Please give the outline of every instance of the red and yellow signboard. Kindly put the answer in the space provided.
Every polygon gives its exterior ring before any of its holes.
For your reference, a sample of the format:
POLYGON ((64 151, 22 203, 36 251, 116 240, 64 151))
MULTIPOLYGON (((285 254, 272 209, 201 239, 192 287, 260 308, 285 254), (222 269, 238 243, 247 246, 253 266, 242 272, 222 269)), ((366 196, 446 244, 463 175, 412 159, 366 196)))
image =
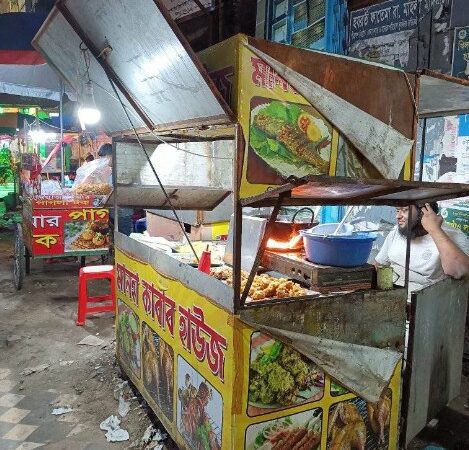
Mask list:
POLYGON ((292 348, 243 324, 239 319, 177 280, 169 278, 150 265, 116 249, 117 299, 116 332, 118 361, 181 448, 196 450, 262 450, 266 449, 311 450, 330 450, 360 445, 368 449, 397 449, 401 365, 397 366, 391 382, 377 404, 370 404, 337 384, 315 364, 292 348))
POLYGON ((46 198, 34 198, 25 204, 23 211, 23 231, 26 244, 33 256, 56 256, 64 254, 83 253, 101 253, 107 251, 111 233, 109 222, 109 210, 102 208, 85 207, 90 202, 86 199, 71 202, 67 200, 46 198), (81 202, 84 206, 77 206, 81 202))

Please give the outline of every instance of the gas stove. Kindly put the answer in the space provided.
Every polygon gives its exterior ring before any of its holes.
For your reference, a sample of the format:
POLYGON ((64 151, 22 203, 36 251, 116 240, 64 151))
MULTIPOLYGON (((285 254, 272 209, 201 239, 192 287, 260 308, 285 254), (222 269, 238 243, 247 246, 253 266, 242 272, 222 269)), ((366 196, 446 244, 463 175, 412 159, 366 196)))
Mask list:
POLYGON ((323 266, 309 262, 305 257, 304 251, 286 252, 277 252, 266 250, 262 260, 262 266, 269 270, 276 271, 283 274, 289 278, 307 285, 309 289, 322 293, 343 292, 349 291, 371 289, 374 283, 375 273, 374 266, 367 264, 359 267, 349 268, 323 266))

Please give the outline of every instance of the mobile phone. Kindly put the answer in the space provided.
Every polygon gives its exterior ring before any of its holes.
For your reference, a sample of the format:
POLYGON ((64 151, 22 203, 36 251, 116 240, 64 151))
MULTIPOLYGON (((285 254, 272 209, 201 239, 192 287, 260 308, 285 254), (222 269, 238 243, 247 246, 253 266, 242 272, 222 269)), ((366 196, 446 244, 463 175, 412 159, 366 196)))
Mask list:
POLYGON ((418 213, 418 217, 421 218, 423 217, 423 213, 422 208, 424 207, 420 205, 416 205, 416 206, 418 213))

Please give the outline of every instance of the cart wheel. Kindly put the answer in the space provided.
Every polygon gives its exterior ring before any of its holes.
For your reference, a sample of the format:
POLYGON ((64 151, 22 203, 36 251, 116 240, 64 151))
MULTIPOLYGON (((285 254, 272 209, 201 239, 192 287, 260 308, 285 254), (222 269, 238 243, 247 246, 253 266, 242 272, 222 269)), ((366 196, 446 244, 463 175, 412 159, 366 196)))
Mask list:
POLYGON ((81 256, 80 259, 80 266, 81 268, 85 267, 86 263, 86 258, 85 256, 81 256))
POLYGON ((15 233, 15 240, 14 255, 15 259, 14 264, 14 283, 17 290, 21 290, 23 283, 26 269, 25 248, 23 237, 22 228, 20 224, 16 224, 15 233))
POLYGON ((25 249, 25 271, 26 275, 29 275, 30 273, 30 266, 31 254, 30 254, 28 249, 26 247, 25 249))

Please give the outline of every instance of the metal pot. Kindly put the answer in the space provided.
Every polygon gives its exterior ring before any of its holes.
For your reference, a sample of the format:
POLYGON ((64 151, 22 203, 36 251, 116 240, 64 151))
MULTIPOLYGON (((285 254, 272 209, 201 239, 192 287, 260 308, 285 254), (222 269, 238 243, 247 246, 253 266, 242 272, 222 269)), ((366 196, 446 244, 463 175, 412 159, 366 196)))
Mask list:
POLYGON ((279 218, 274 224, 272 229, 272 233, 270 237, 277 240, 288 240, 297 235, 298 235, 300 230, 305 230, 315 226, 314 215, 314 211, 310 208, 305 207, 300 209, 296 211, 291 220, 279 218), (303 211, 309 211, 311 214, 311 218, 309 221, 305 221, 295 222, 297 215, 303 211))
MULTIPOLYGON (((306 230, 318 224, 314 220, 314 211, 310 208, 305 207, 297 210, 291 219, 284 218, 286 219, 278 218, 272 227, 271 230, 270 238, 277 241, 286 242, 294 237, 299 235, 300 230, 306 230), (302 211, 309 211, 311 214, 311 220, 307 221, 295 222, 296 216, 302 211)), ((300 250, 303 246, 303 242, 301 238, 294 250, 300 250)), ((292 249, 274 249, 276 251, 291 251, 292 249)))

